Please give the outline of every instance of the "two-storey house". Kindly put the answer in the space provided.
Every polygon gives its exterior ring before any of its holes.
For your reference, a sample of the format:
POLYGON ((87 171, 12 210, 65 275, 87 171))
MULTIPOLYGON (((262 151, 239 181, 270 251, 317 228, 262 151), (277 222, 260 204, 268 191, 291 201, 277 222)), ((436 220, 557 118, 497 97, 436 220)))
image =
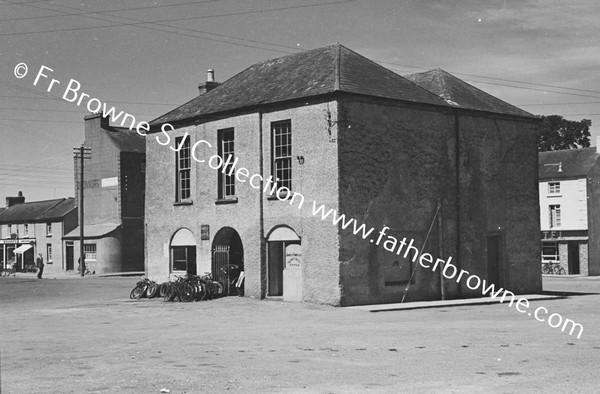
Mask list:
POLYGON ((45 271, 49 274, 66 271, 67 263, 62 243, 62 237, 77 226, 77 213, 74 198, 65 198, 41 201, 25 202, 25 198, 20 191, 18 196, 6 198, 6 208, 0 211, 0 263, 4 269, 16 261, 16 267, 20 272, 32 266, 37 255, 41 252, 46 265, 45 271))
POLYGON ((542 263, 558 262, 567 274, 600 275, 600 154, 597 140, 597 147, 544 152, 539 153, 539 195, 542 250, 542 263))
POLYGON ((478 296, 477 292, 415 263, 412 255, 389 252, 393 240, 412 239, 415 246, 440 258, 452 257, 457 266, 516 293, 541 291, 537 181, 537 120, 532 115, 483 92, 440 70, 410 76, 411 81, 338 44, 255 64, 221 84, 215 84, 211 73, 199 96, 153 121, 146 145, 147 162, 146 187, 147 271, 152 280, 165 281, 177 275, 210 272, 219 277, 228 263, 238 265, 245 273, 245 296, 344 305, 478 296), (386 243, 377 242, 380 230, 386 243))

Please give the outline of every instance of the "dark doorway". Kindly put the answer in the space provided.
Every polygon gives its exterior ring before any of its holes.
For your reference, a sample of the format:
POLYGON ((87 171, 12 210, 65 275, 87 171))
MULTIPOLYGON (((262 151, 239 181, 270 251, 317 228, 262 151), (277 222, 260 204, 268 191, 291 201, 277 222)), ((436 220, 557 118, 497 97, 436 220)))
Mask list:
POLYGON ((283 269, 285 257, 284 254, 284 242, 268 242, 268 296, 283 296, 283 269))
POLYGON ((240 273, 244 271, 244 264, 243 245, 240 237, 236 230, 230 227, 225 227, 216 232, 212 245, 212 253, 211 270, 213 278, 221 282, 225 289, 226 295, 242 295, 244 286, 241 282, 240 287, 236 287, 240 273))
POLYGON ((502 287, 504 284, 503 277, 502 254, 502 237, 499 235, 492 236, 487 236, 487 259, 488 281, 496 286, 496 288, 502 287))
POLYGON ((66 245, 66 269, 67 271, 71 270, 74 270, 74 250, 73 243, 71 242, 67 242, 66 245))
POLYGON ((568 274, 580 274, 580 270, 579 247, 579 242, 570 241, 568 244, 568 274))

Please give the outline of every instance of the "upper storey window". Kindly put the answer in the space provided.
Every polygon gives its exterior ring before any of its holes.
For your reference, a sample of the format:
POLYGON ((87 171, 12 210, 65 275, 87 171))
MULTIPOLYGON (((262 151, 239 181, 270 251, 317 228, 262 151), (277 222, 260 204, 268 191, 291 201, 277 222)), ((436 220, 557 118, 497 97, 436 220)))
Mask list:
POLYGON ((175 153, 176 157, 176 201, 179 202, 189 200, 191 196, 191 167, 190 144, 190 139, 187 135, 184 137, 180 137, 176 138, 176 146, 181 148, 175 153))
POLYGON ((273 158, 272 169, 273 181, 277 183, 277 188, 285 187, 290 190, 292 190, 292 144, 291 121, 287 120, 287 121, 276 122, 272 123, 272 160, 273 158))

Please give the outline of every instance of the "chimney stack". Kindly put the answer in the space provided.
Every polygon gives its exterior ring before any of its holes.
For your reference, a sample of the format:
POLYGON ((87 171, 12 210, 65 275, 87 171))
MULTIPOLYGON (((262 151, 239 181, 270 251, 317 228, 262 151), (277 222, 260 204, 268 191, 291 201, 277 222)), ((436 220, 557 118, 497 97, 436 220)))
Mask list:
POLYGON ((205 83, 203 84, 199 84, 198 87, 200 96, 201 95, 206 93, 220 85, 220 83, 216 82, 215 81, 214 74, 214 70, 212 69, 208 69, 207 72, 207 79, 205 83))
POLYGON ((24 203, 25 202, 25 198, 23 195, 22 191, 19 191, 17 197, 6 197, 6 207, 8 208, 15 205, 24 203))

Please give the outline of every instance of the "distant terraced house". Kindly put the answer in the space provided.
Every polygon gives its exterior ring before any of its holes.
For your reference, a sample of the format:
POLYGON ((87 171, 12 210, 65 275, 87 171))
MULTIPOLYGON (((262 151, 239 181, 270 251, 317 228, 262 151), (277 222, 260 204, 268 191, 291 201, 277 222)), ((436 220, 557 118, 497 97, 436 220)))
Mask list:
POLYGON ((557 261, 566 274, 575 274, 595 276, 600 275, 600 139, 598 139, 595 147, 544 152, 539 153, 539 192, 542 251, 542 265, 557 261))
POLYGON ((541 292, 537 155, 538 120, 534 116, 476 88, 440 69, 403 77, 341 45, 337 44, 258 63, 218 84, 211 69, 197 97, 154 120, 146 141, 146 269, 151 280, 166 281, 178 275, 211 272, 218 278, 228 263, 238 265, 245 273, 245 296, 342 305, 367 304, 478 296, 476 292, 415 263, 411 257, 391 253, 376 244, 313 214, 312 200, 378 231, 386 225, 395 239, 412 238, 421 250, 445 259, 452 255, 455 265, 518 294, 541 292), (263 191, 269 178, 306 199, 303 208, 263 191), (204 161, 215 155, 242 168, 249 170, 245 176, 213 169, 204 161))
POLYGON ((25 198, 20 191, 17 197, 6 197, 6 208, 0 210, 0 264, 4 269, 15 262, 17 271, 25 271, 34 264, 35 257, 41 252, 45 263, 45 274, 57 273, 66 270, 67 264, 65 252, 62 242, 62 237, 77 226, 78 217, 74 198, 66 198, 29 202, 25 202, 25 198))

